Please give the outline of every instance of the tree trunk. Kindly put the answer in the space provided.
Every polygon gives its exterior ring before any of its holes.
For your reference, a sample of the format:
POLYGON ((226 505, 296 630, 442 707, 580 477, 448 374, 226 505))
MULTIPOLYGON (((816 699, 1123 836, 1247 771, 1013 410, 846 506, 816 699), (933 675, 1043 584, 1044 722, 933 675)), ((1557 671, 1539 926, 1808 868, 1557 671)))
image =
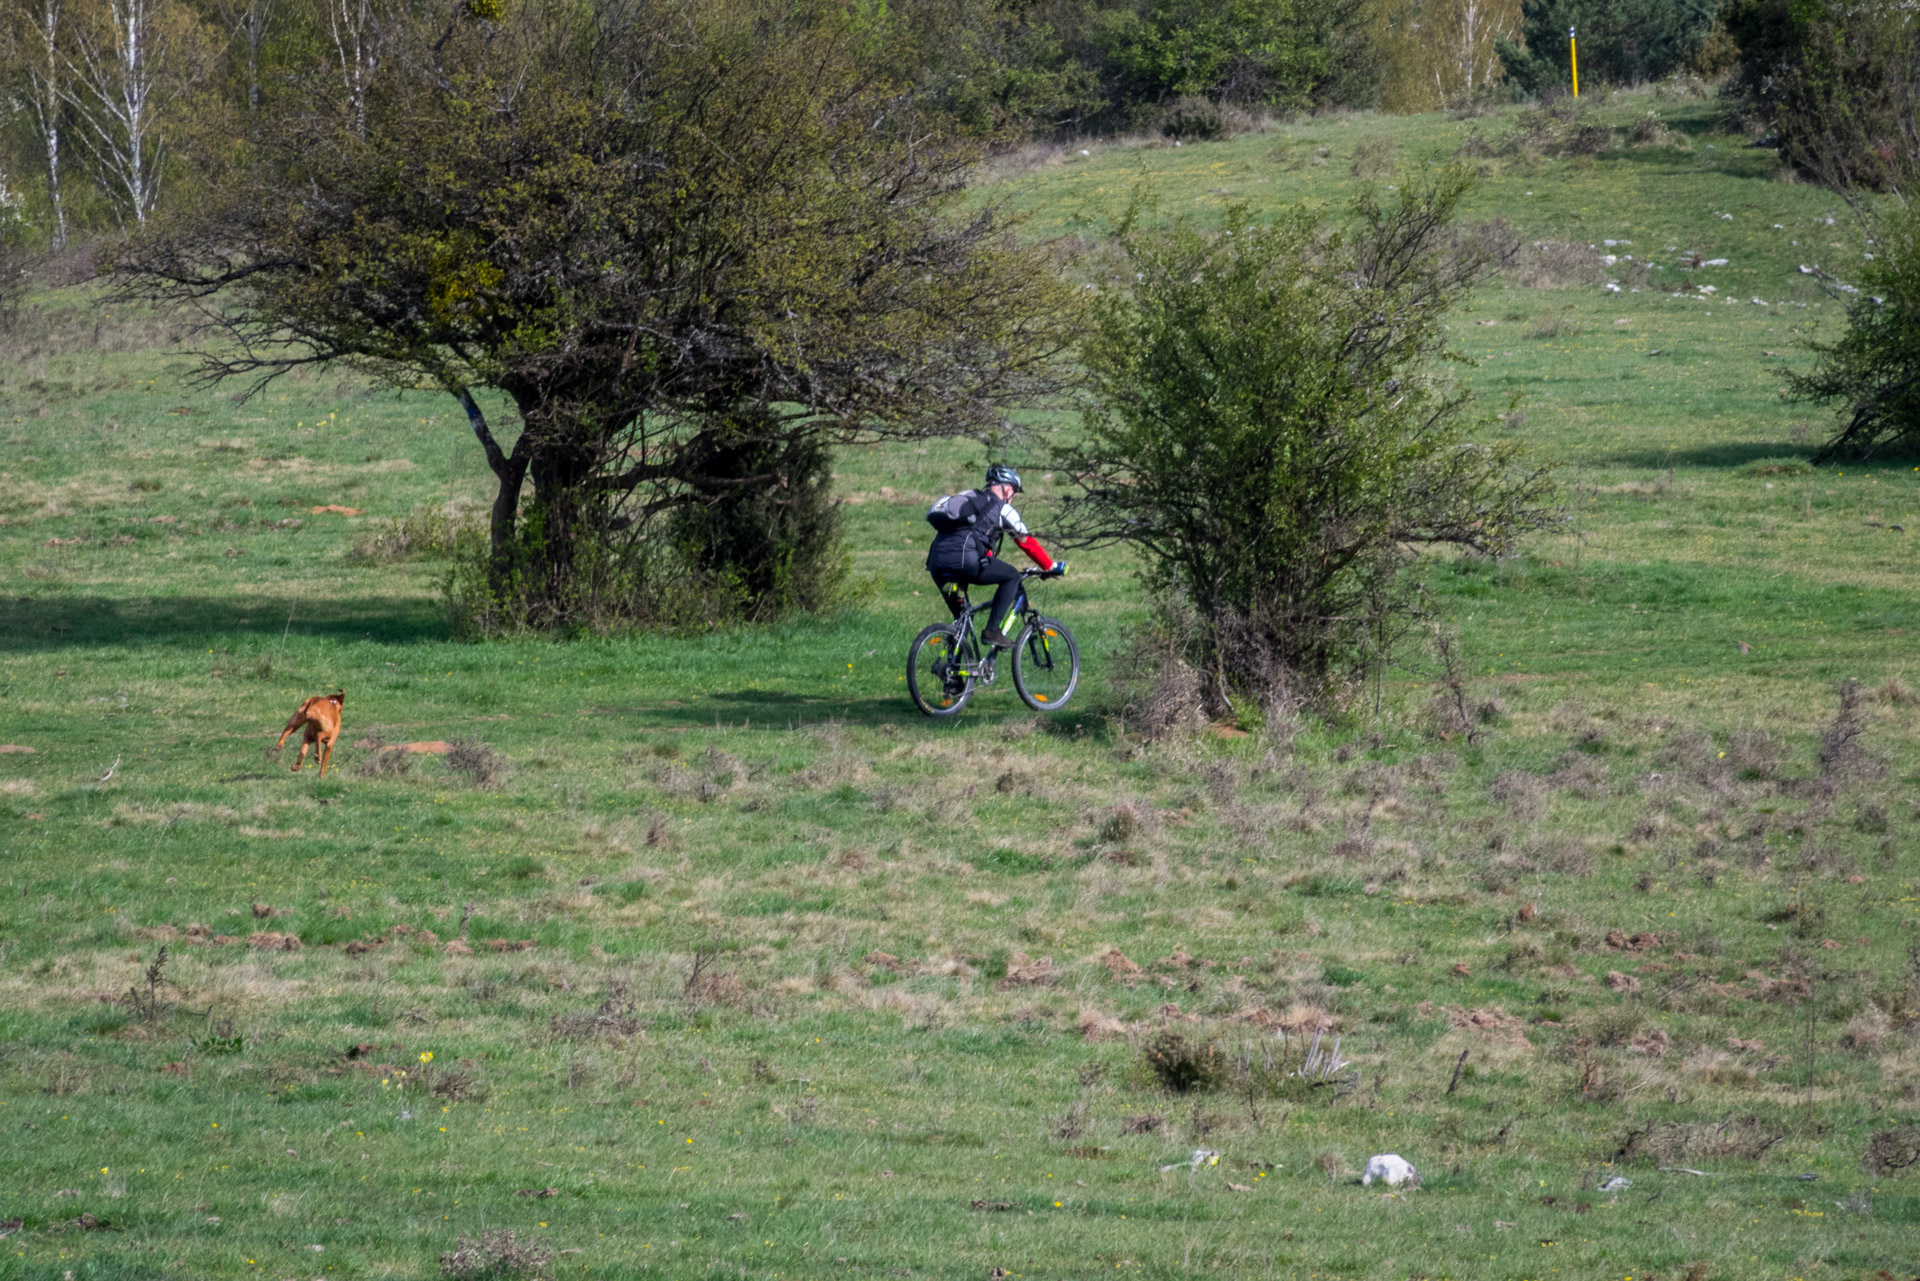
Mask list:
POLYGON ((45 154, 49 197, 54 216, 52 246, 56 251, 65 250, 68 238, 68 229, 61 182, 61 135, 60 116, 62 105, 63 64, 61 53, 62 0, 43 0, 31 17, 35 46, 28 64, 29 100, 40 132, 45 154))
POLYGON ((518 509, 529 467, 530 436, 524 431, 510 454, 502 450, 492 433, 482 411, 467 388, 454 390, 484 451, 489 466, 497 478, 498 486, 490 514, 489 541, 489 588, 497 597, 506 590, 512 569, 513 553, 518 537, 518 509))

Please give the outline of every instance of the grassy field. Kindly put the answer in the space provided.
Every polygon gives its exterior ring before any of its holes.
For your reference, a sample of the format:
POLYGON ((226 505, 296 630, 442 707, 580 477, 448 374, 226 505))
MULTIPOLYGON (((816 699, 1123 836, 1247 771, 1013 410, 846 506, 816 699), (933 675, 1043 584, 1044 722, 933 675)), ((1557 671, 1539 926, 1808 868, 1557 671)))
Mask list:
MULTIPOLYGON (((438 601, 444 561, 355 558, 392 517, 487 496, 486 472, 454 404, 310 376, 244 405, 187 387, 184 335, 72 293, 39 298, 0 366, 0 744, 0 809, 0 1277, 434 1277, 461 1240, 511 1230, 517 1260, 563 1276, 712 1277, 1867 1278, 1920 1272, 1920 1186, 1861 1167, 1872 1134, 1920 1120, 1920 904, 1914 840, 1920 765, 1913 566, 1920 473, 1911 462, 1809 469, 1827 420, 1779 398, 1776 378, 1840 312, 1798 265, 1844 274, 1861 252, 1829 193, 1779 180, 1771 154, 1714 130, 1711 103, 1640 95, 1594 107, 1624 142, 1598 157, 1538 158, 1503 146, 1519 119, 1338 117, 1184 148, 1117 143, 1006 159, 982 188, 1091 243, 1143 183, 1166 213, 1344 200, 1370 165, 1451 155, 1477 130, 1485 177, 1471 217, 1505 217, 1527 247, 1458 323, 1468 378, 1566 478, 1570 524, 1502 565, 1435 560, 1426 580, 1466 644, 1485 732, 1471 743, 1432 732, 1433 663, 1413 654, 1349 723, 1139 742, 1108 720, 1107 673, 1145 603, 1122 556, 1082 554, 1045 603, 1081 635, 1091 680, 1083 700, 1042 723, 999 685, 950 726, 914 716, 900 676, 907 640, 940 611, 921 570, 926 497, 974 481, 985 455, 964 443, 847 454, 839 465, 858 571, 880 582, 870 605, 833 619, 695 638, 451 644, 438 601), (263 754, 302 697, 344 686, 347 732, 325 782, 263 754), (479 739, 504 763, 493 780, 374 744, 479 739), (1355 1176, 1380 1151, 1418 1164, 1424 1186, 1390 1193, 1355 1176), (1316 1030, 1352 1063, 1322 1082, 1297 1075, 1316 1030), (1652 110, 1675 132, 1661 146, 1625 147, 1626 127, 1652 110)), ((1026 512, 1044 538, 1052 484, 1034 444, 1026 512)))

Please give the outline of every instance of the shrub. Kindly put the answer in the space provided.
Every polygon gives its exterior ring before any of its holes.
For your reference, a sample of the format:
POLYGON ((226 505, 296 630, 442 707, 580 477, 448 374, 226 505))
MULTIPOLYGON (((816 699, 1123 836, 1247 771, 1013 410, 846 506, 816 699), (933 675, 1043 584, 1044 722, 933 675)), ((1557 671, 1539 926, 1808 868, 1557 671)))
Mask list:
POLYGON ((487 744, 476 739, 463 738, 453 741, 444 759, 447 768, 465 777, 470 785, 480 789, 494 787, 506 773, 507 759, 487 744))
POLYGON ((1912 190, 1914 112, 1920 88, 1920 42, 1904 6, 1896 4, 1797 3, 1793 0, 1729 0, 1720 16, 1731 43, 1739 52, 1729 91, 1754 119, 1771 130, 1783 161, 1831 186, 1912 190))
POLYGON ((404 517, 393 517, 355 539, 349 551, 349 558, 357 562, 373 564, 393 563, 413 559, 444 559, 453 555, 464 540, 477 539, 485 530, 479 513, 454 503, 443 505, 421 505, 404 517))
POLYGON ((1264 702, 1278 685, 1327 692, 1380 664, 1418 606, 1408 569, 1416 545, 1448 544, 1483 553, 1498 552, 1524 531, 1553 523, 1548 473, 1523 467, 1514 441, 1480 442, 1470 397, 1438 376, 1449 314, 1487 267, 1485 253, 1455 250, 1450 225, 1472 179, 1457 169, 1410 182, 1387 203, 1363 191, 1339 236, 1308 211, 1257 224, 1244 209, 1230 210, 1222 234, 1210 238, 1184 222, 1148 231, 1135 210, 1119 236, 1136 283, 1103 302, 1085 356, 1097 393, 1082 442, 1066 461, 1080 488, 1063 503, 1062 529, 1085 542, 1126 542, 1140 551, 1150 589, 1190 610, 1196 623, 1184 657, 1204 682, 1209 713, 1226 716, 1238 696, 1264 702))
POLYGON ((355 773, 364 777, 397 779, 410 776, 414 762, 414 756, 404 745, 390 742, 382 731, 375 730, 368 733, 362 743, 368 751, 355 767, 355 773))
POLYGON ((1902 1126, 1873 1133, 1862 1160, 1862 1167, 1874 1177, 1885 1177, 1920 1165, 1920 1126, 1902 1126))
POLYGON ((1674 136, 1664 121, 1652 111, 1636 120, 1628 131, 1628 144, 1637 147, 1656 147, 1672 145, 1674 136))
POLYGON ((505 1281, 509 1278, 538 1276, 554 1258, 553 1251, 536 1241, 521 1241, 511 1229, 498 1231, 482 1231, 477 1240, 461 1235, 456 1248, 440 1255, 441 1274, 453 1281, 505 1281))
POLYGON ((697 453, 691 470, 700 478, 691 501, 680 508, 673 521, 673 539, 687 563, 731 614, 749 621, 766 621, 796 612, 830 612, 840 606, 852 559, 844 547, 843 514, 832 492, 832 455, 824 440, 811 436, 783 440, 764 422, 734 438, 715 436, 697 453))
POLYGON ((1363 138, 1356 144, 1349 172, 1353 177, 1368 180, 1376 179, 1393 172, 1396 143, 1391 137, 1375 135, 1363 138))
POLYGON ((1197 1041, 1176 1029, 1168 1028, 1159 1033, 1142 1048, 1148 1066, 1159 1083, 1171 1093, 1189 1093, 1217 1088, 1227 1076, 1228 1062, 1213 1040, 1197 1041))
POLYGON ((1868 228, 1878 242, 1873 259, 1862 264, 1858 288, 1848 304, 1847 328, 1835 342, 1810 344, 1819 361, 1809 374, 1787 376, 1788 391, 1799 399, 1836 405, 1844 417, 1840 427, 1816 457, 1816 461, 1863 457, 1896 449, 1909 452, 1920 447, 1920 381, 1913 374, 1920 366, 1920 210, 1890 202, 1893 206, 1868 228))
POLYGON ((1229 125, 1226 114, 1220 106, 1207 98, 1195 95, 1186 95, 1175 100, 1162 109, 1158 123, 1159 131, 1166 137, 1187 141, 1214 140, 1228 136, 1229 125))

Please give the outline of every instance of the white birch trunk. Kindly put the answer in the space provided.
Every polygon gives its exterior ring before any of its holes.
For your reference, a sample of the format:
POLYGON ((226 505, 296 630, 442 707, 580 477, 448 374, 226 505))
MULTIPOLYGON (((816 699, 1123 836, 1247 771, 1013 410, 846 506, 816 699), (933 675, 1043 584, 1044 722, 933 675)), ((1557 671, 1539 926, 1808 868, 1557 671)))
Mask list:
POLYGON ((166 96, 163 79, 168 43, 160 22, 162 0, 105 0, 105 31, 81 34, 75 42, 77 57, 66 62, 72 77, 62 93, 85 125, 86 138, 110 186, 116 190, 122 221, 146 222, 158 202, 165 143, 159 120, 166 96))
POLYGON ((62 0, 30 0, 28 58, 29 104, 45 155, 48 192, 53 214, 52 242, 54 250, 64 249, 69 236, 62 186, 61 87, 64 79, 61 45, 62 0))
POLYGON ((356 136, 364 138, 366 125, 366 97, 379 60, 379 33, 373 0, 330 0, 328 10, 330 29, 335 46, 348 109, 356 136))

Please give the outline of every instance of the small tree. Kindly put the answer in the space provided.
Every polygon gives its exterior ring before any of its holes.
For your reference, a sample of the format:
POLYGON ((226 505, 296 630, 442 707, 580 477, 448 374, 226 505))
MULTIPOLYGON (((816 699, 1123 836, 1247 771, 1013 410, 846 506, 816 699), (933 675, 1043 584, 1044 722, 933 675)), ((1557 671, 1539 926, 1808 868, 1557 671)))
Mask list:
POLYGON ((1849 298, 1847 330, 1833 343, 1809 343, 1819 360, 1810 374, 1786 376, 1790 393, 1803 400, 1837 403, 1842 421, 1815 461, 1857 458, 1896 449, 1911 452, 1920 448, 1920 212, 1904 204, 1871 221, 1876 257, 1862 266, 1856 293, 1849 298))
POLYGON ((644 612, 655 595, 641 581, 690 545, 699 571, 753 591, 792 583, 796 559, 715 535, 711 519, 733 513, 764 532, 799 528, 769 506, 800 468, 811 486, 830 445, 919 436, 983 434, 1054 387, 1074 308, 1045 244, 1022 244, 999 205, 958 206, 978 150, 943 136, 874 73, 844 7, 827 0, 611 0, 585 7, 559 0, 429 10, 338 0, 326 59, 255 121, 198 200, 137 241, 119 264, 130 294, 201 304, 230 341, 205 364, 206 376, 262 382, 303 365, 346 364, 400 387, 440 389, 460 402, 497 482, 483 586, 501 623, 579 628, 644 612), (519 421, 490 421, 477 390, 503 392, 519 421))
POLYGON ((1080 541, 1128 543, 1141 552, 1150 589, 1183 598, 1199 618, 1191 661, 1208 673, 1210 710, 1220 714, 1234 694, 1264 696, 1283 681, 1319 686, 1376 668, 1418 598, 1407 569, 1420 545, 1449 544, 1477 553, 1503 552, 1519 534, 1554 521, 1547 471, 1520 465, 1516 444, 1475 439, 1488 420, 1444 375, 1439 362, 1463 358, 1447 349, 1444 319, 1489 264, 1485 253, 1457 246, 1448 226, 1470 181, 1456 171, 1410 182, 1386 204, 1370 191, 1356 199, 1351 228, 1335 231, 1307 211, 1260 223, 1236 209, 1215 237, 1184 224, 1148 231, 1131 215, 1120 236, 1135 283, 1106 297, 1085 355, 1098 390, 1083 444, 1068 462, 1079 492, 1065 504, 1063 524, 1080 541))

